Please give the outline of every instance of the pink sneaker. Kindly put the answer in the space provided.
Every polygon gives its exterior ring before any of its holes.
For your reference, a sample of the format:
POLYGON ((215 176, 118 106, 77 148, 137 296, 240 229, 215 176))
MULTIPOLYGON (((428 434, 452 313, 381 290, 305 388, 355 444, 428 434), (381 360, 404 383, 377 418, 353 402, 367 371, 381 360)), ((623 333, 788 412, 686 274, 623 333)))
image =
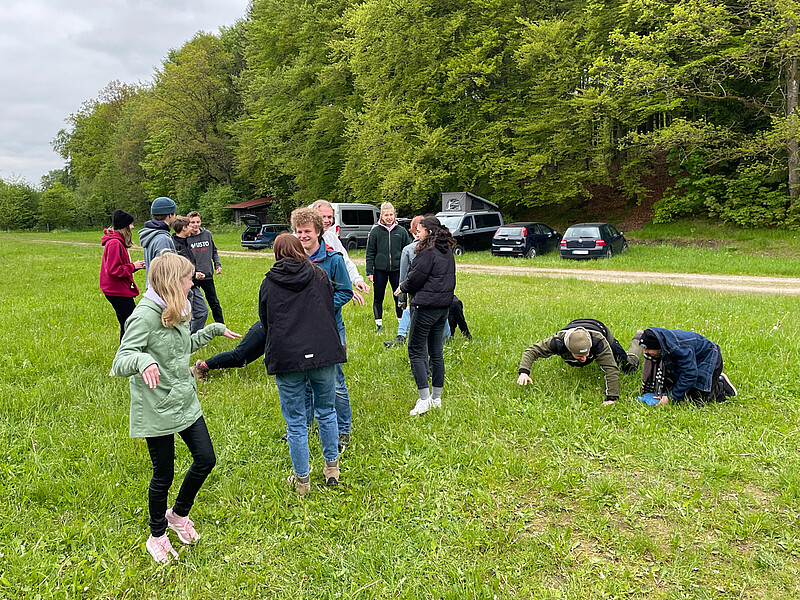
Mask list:
POLYGON ((167 510, 165 515, 168 523, 168 527, 177 533, 180 540, 183 544, 191 544, 200 539, 200 535, 195 530, 192 522, 188 517, 181 517, 175 514, 172 508, 167 510))
POLYGON ((165 533, 161 536, 156 538, 150 535, 146 543, 146 548, 155 561, 159 563, 167 563, 172 559, 177 559, 178 555, 171 545, 168 535, 165 533))

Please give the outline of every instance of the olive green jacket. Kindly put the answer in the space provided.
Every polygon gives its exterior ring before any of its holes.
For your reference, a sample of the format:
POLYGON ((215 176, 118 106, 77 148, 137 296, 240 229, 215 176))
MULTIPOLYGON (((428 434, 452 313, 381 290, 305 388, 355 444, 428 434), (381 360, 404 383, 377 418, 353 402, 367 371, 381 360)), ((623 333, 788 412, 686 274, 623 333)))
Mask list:
POLYGON ((131 398, 130 411, 130 437, 153 437, 177 433, 189 427, 203 414, 196 392, 196 383, 189 369, 191 354, 225 331, 225 324, 214 323, 191 335, 187 323, 174 327, 164 327, 161 322, 162 307, 148 298, 143 298, 126 322, 124 336, 111 366, 116 375, 129 377, 131 398), (157 364, 160 373, 157 387, 153 390, 145 384, 142 373, 152 363, 157 364))
POLYGON ((559 331, 556 335, 533 344, 524 351, 519 367, 519 373, 529 374, 533 363, 538 359, 558 355, 570 366, 582 367, 596 361, 604 373, 607 397, 619 397, 619 368, 609 343, 601 333, 587 329, 592 339, 592 346, 585 363, 576 360, 567 349, 563 341, 566 330, 559 331))

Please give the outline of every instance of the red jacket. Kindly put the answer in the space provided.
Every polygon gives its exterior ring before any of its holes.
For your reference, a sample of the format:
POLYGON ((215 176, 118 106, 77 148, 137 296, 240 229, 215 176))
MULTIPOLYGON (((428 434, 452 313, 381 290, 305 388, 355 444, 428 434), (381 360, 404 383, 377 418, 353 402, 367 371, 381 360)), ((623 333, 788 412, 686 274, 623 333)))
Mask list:
POLYGON ((100 243, 104 246, 99 280, 101 291, 108 296, 131 297, 138 297, 139 291, 134 281, 133 276, 135 269, 121 235, 112 229, 105 229, 100 243))

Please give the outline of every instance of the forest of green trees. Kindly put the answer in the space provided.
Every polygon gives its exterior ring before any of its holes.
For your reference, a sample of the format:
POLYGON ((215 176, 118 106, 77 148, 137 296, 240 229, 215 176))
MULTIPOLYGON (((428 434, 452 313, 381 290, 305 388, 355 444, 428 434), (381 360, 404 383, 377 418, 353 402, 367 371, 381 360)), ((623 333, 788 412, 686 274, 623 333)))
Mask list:
POLYGON ((200 208, 209 221, 224 222, 232 217, 222 206, 262 196, 278 196, 286 209, 321 198, 342 202, 394 202, 402 214, 436 206, 440 192, 467 189, 498 203, 505 214, 516 217, 538 207, 591 198, 593 191, 605 186, 634 206, 649 193, 644 181, 655 166, 667 164, 675 182, 655 205, 655 221, 667 221, 686 214, 709 216, 745 226, 800 225, 797 128, 800 2, 776 0, 619 0, 615 1, 463 0, 253 0, 248 15, 216 35, 201 33, 169 53, 146 86, 113 82, 66 119, 66 128, 54 134, 54 149, 65 158, 66 168, 45 175, 40 186, 0 179, 0 228, 106 226, 114 207, 145 216, 151 199, 164 194, 177 200, 182 212, 200 208))

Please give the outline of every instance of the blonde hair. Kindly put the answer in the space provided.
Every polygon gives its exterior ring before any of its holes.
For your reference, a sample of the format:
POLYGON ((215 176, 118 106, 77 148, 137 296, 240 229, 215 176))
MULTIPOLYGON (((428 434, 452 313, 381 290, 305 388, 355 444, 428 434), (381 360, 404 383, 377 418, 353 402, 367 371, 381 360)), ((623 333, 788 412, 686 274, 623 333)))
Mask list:
POLYGON ((120 234, 123 239, 123 245, 127 248, 131 248, 133 244, 132 241, 132 235, 131 230, 129 226, 126 226, 120 229, 113 229, 120 234))
POLYGON ((194 267, 189 260, 173 252, 164 249, 161 255, 151 261, 147 275, 148 284, 166 304, 161 316, 163 327, 175 327, 182 323, 191 320, 190 307, 181 284, 182 280, 194 272, 194 267))
POLYGON ((396 213, 395 207, 394 207, 392 203, 388 202, 383 202, 380 207, 380 210, 381 214, 386 211, 389 210, 396 213))

